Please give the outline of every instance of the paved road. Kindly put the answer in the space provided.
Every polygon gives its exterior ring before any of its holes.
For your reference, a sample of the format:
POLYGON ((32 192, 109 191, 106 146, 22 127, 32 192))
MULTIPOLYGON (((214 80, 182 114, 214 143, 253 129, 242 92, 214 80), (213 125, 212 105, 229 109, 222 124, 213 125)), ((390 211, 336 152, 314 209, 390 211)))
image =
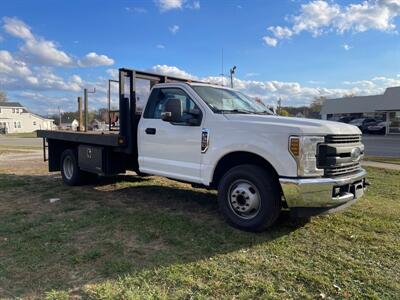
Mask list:
POLYGON ((365 154, 368 156, 395 157, 400 157, 400 136, 390 136, 368 135, 363 135, 363 142, 365 146, 365 154))
POLYGON ((5 137, 1 135, 0 136, 0 146, 12 146, 19 147, 17 146, 26 147, 41 147, 42 145, 42 139, 40 138, 27 138, 9 137, 5 137))

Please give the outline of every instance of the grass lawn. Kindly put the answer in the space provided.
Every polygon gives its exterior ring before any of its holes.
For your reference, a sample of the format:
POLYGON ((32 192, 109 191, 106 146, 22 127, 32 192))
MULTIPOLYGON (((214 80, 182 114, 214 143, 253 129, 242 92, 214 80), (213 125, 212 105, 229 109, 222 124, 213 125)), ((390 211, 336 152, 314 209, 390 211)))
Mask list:
POLYGON ((225 298, 315 299, 358 299, 400 299, 400 172, 369 168, 369 180, 372 184, 365 197, 343 213, 314 218, 307 224, 296 224, 284 213, 276 226, 261 234, 246 233, 229 227, 218 212, 215 193, 156 177, 141 178, 122 176, 115 180, 103 180, 95 185, 71 188, 63 185, 58 175, 17 175, 0 171, 0 298, 30 298, 65 299, 72 298, 103 299, 180 298, 188 299, 225 298), (60 198, 51 204, 49 198, 60 198))
POLYGON ((386 163, 396 164, 400 165, 400 157, 380 157, 372 156, 368 156, 364 158, 364 160, 371 161, 381 162, 386 163))

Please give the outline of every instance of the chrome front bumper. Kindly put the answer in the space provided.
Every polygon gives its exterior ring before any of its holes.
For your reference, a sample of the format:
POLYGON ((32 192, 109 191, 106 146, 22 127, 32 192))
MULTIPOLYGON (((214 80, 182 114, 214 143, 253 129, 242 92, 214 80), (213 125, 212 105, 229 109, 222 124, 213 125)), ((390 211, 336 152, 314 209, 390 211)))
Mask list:
POLYGON ((293 178, 279 178, 285 200, 289 208, 332 208, 340 206, 359 198, 364 194, 366 171, 362 169, 357 173, 345 177, 333 178, 303 178, 299 179, 293 178))

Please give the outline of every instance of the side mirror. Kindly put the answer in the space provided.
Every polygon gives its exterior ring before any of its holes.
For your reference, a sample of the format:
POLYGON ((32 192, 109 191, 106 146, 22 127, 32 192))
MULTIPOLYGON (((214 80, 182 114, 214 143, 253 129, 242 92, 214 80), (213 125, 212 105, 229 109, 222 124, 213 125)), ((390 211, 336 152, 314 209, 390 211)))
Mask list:
POLYGON ((171 98, 173 99, 168 99, 166 103, 165 104, 164 110, 161 114, 161 118, 163 121, 170 122, 181 122, 182 120, 182 104, 180 100, 175 98, 171 98))

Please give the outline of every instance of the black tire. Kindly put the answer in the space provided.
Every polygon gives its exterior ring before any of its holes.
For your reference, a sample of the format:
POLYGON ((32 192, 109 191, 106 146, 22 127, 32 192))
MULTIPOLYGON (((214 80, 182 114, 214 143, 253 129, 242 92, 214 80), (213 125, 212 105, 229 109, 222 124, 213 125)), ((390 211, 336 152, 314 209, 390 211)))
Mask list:
POLYGON ((279 187, 277 181, 268 171, 256 165, 241 165, 232 168, 221 178, 218 188, 218 201, 220 210, 230 224, 242 230, 258 232, 272 226, 279 216, 281 211, 281 199, 279 187))
POLYGON ((79 169, 76 151, 75 151, 71 149, 67 149, 62 153, 60 163, 61 161, 61 164, 60 168, 63 181, 68 185, 73 186, 81 185, 84 182, 85 176, 84 172, 79 169))

